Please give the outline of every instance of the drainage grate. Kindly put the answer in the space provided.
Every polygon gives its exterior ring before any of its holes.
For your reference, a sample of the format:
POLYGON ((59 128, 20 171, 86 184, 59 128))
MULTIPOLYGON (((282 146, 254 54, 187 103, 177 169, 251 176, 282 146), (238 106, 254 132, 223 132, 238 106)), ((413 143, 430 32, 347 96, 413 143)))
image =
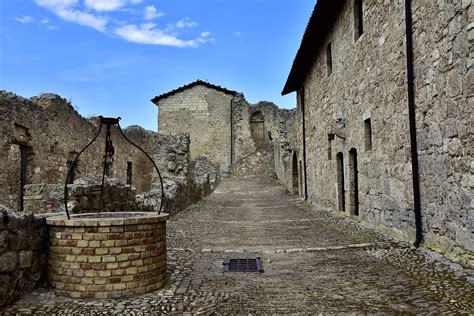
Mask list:
POLYGON ((264 272, 263 263, 260 257, 253 259, 234 259, 226 258, 223 263, 223 272, 264 272))

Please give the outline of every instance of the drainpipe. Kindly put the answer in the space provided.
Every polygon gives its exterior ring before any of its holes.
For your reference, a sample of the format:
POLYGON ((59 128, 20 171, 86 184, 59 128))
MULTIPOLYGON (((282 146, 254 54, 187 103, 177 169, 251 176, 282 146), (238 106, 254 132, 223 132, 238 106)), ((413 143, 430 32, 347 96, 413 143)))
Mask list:
POLYGON ((301 101, 302 120, 302 124, 303 144, 303 157, 304 187, 304 196, 305 202, 308 198, 307 183, 307 175, 306 154, 306 139, 305 118, 305 91, 303 86, 301 89, 300 99, 301 101))
POLYGON ((412 6, 411 0, 405 0, 406 39, 407 76, 408 103, 409 125, 410 138, 412 169, 413 188, 414 200, 415 223, 416 229, 416 239, 414 243, 415 248, 419 246, 423 239, 421 215, 420 187, 419 174, 418 151, 417 152, 416 125, 415 100, 414 64, 413 55, 413 31, 412 27, 413 23, 412 18, 412 6))
POLYGON ((230 106, 230 120, 231 136, 230 138, 231 146, 230 158, 230 162, 231 166, 233 164, 234 148, 234 128, 233 123, 234 125, 233 116, 233 103, 236 96, 235 96, 231 99, 230 106))

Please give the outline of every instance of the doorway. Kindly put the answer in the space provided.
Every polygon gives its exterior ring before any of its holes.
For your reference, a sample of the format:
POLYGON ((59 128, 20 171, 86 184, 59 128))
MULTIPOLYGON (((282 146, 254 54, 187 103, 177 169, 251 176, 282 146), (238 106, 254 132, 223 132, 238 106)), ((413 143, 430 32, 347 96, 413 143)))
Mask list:
POLYGON ((294 195, 298 195, 299 193, 299 184, 298 186, 299 178, 298 167, 297 156, 296 152, 293 152, 292 165, 292 194, 294 195))
POLYGON ((263 112, 260 111, 253 113, 250 118, 250 122, 251 136, 254 141, 257 150, 258 149, 263 149, 266 147, 265 134, 264 118, 262 113, 263 112))
POLYGON ((345 212, 345 201, 344 180, 344 166, 343 155, 341 152, 336 155, 337 167, 337 193, 338 207, 338 211, 343 212, 345 212))
POLYGON ((359 216, 359 210, 358 177, 357 153, 356 148, 352 148, 349 152, 349 192, 350 214, 359 216))

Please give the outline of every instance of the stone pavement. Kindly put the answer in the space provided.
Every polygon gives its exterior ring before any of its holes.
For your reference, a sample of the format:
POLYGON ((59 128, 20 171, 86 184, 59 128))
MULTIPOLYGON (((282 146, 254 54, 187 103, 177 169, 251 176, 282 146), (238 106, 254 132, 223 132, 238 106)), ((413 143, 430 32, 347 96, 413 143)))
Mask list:
POLYGON ((473 273, 426 250, 416 249, 366 228, 353 218, 336 216, 327 212, 315 211, 295 197, 289 196, 272 179, 258 179, 230 178, 223 181, 213 194, 200 203, 173 217, 168 224, 168 284, 163 290, 130 299, 93 301, 58 298, 49 290, 39 289, 6 310, 5 314, 75 313, 120 314, 142 315, 149 314, 274 314, 354 313, 474 313, 474 285, 473 273), (225 258, 254 258, 260 256, 264 262, 264 273, 222 273, 222 263, 225 258))

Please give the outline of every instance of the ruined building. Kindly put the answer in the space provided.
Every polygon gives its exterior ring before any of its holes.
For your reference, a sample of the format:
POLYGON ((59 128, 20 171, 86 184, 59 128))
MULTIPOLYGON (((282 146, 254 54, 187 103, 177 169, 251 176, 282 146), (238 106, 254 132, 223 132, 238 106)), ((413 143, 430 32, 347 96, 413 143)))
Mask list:
POLYGON ((425 245, 467 265, 472 265, 474 248, 473 173, 473 94, 472 44, 474 40, 473 7, 470 1, 343 1, 319 0, 314 9, 282 94, 297 92, 297 105, 293 128, 286 139, 275 146, 276 153, 291 150, 290 161, 277 158, 277 173, 288 190, 297 192, 316 207, 358 217, 363 221, 418 244, 423 240, 425 245))
POLYGON ((190 152, 191 157, 205 156, 213 163, 218 164, 223 172, 229 172, 232 165, 238 164, 241 160, 258 151, 267 151, 272 149, 273 139, 279 135, 291 116, 292 111, 279 109, 275 104, 268 102, 262 102, 252 105, 247 102, 242 94, 201 80, 198 80, 189 84, 151 99, 158 107, 158 132, 165 135, 172 135, 182 133, 189 133, 191 141, 190 152))

